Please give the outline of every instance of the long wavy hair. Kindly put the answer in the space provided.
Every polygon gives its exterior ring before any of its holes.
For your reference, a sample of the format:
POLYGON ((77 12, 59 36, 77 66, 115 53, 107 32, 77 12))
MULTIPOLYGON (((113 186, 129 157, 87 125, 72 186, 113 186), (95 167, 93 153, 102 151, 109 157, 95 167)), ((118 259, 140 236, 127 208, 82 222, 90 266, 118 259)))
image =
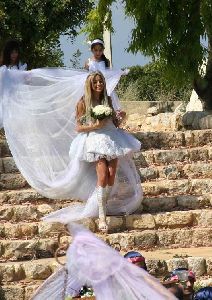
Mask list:
POLYGON ((11 57, 10 59, 11 54, 14 50, 18 52, 18 55, 16 63, 17 67, 18 68, 19 68, 20 56, 20 47, 18 41, 14 40, 9 40, 5 45, 3 51, 2 60, 1 65, 6 65, 8 67, 11 63, 11 57))
POLYGON ((88 75, 85 83, 84 98, 85 105, 86 111, 86 115, 89 115, 92 107, 93 107, 93 94, 92 83, 96 77, 96 76, 100 76, 104 84, 104 88, 101 95, 101 100, 100 104, 107 105, 108 105, 108 97, 106 87, 106 83, 105 79, 103 75, 100 71, 95 71, 97 72, 93 72, 88 75))

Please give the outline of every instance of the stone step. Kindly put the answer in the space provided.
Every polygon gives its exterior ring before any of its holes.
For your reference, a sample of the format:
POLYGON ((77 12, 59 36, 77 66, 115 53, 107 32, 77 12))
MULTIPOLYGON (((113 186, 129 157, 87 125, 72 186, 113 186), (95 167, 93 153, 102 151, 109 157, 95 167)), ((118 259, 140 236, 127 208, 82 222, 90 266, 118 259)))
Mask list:
MULTIPOLYGON (((143 149, 164 149, 184 147, 197 147, 207 145, 211 145, 212 139, 212 129, 208 129, 204 130, 192 130, 172 132, 138 132, 132 132, 142 143, 143 149)), ((2 139, 0 142, 0 153, 1 157, 11 156, 11 154, 6 140, 2 139)))
POLYGON ((9 190, 1 191, 0 194, 0 204, 15 204, 15 205, 29 202, 33 204, 33 203, 37 204, 38 203, 42 204, 43 203, 53 203, 53 200, 51 199, 46 198, 41 195, 36 191, 32 188, 23 188, 20 190, 9 190))
POLYGON ((143 147, 143 149, 166 149, 184 147, 197 147, 205 145, 211 145, 212 141, 212 130, 210 129, 208 130, 192 130, 172 132, 136 132, 134 133, 135 137, 139 139, 142 143, 143 147))
MULTIPOLYGON (((168 272, 172 271, 173 269, 181 267, 190 268, 196 273, 197 278, 204 275, 212 275, 212 256, 208 255, 204 256, 205 255, 197 256, 196 254, 192 255, 192 254, 183 256, 181 253, 183 251, 188 253, 192 253, 192 248, 187 249, 171 249, 169 251, 175 253, 171 258, 166 255, 162 258, 155 258, 155 254, 160 257, 161 250, 146 252, 142 252, 142 253, 146 259, 147 268, 152 275, 159 277, 166 276, 168 272)), ((0 270, 0 281, 4 283, 15 282, 17 283, 24 280, 33 281, 38 284, 41 283, 37 281, 46 280, 51 274, 57 270, 60 266, 54 258, 46 258, 36 260, 20 262, 9 262, 1 263, 0 270)), ((212 249, 212 248, 195 248, 195 253, 197 253, 198 249, 201 251, 199 253, 205 252, 209 253, 212 249)), ((63 263, 66 261, 65 256, 62 256, 58 259, 63 263)), ((127 252, 121 250, 122 255, 127 252)))
MULTIPOLYGON (((163 246, 170 247, 175 245, 178 247, 186 247, 190 245, 197 246, 212 246, 212 210, 179 211, 151 214, 141 214, 118 217, 107 217, 109 228, 109 234, 103 237, 111 244, 117 242, 123 247, 141 247, 146 249, 163 246), (204 235, 200 236, 204 231, 204 235)), ((0 230, 2 241, 1 239, 0 257, 3 259, 30 259, 32 255, 39 257, 53 256, 54 252, 57 247, 57 234, 65 230, 61 224, 35 223, 25 223, 13 224, 9 223, 1 224, 0 230)), ((83 222, 92 232, 97 232, 97 220, 89 219, 83 222)))
POLYGON ((204 162, 195 162, 197 163, 188 164, 180 163, 164 166, 154 166, 154 165, 144 168, 139 168, 139 170, 138 171, 142 182, 149 181, 156 179, 165 179, 169 180, 169 179, 173 180, 186 178, 187 179, 208 178, 212 178, 212 162, 202 163, 204 162))
POLYGON ((64 207, 68 205, 70 205, 70 203, 66 203, 60 204, 58 201, 58 204, 41 204, 37 205, 27 204, 17 205, 5 204, 0 207, 0 221, 20 222, 24 220, 25 221, 38 221, 45 215, 56 210, 64 207))
POLYGON ((187 148, 165 149, 167 150, 159 149, 155 149, 138 152, 139 153, 134 154, 134 158, 136 165, 138 168, 147 167, 153 164, 156 165, 161 165, 176 164, 177 162, 188 163, 201 161, 205 162, 210 161, 212 160, 212 146, 206 145, 204 146, 191 148, 187 148))
POLYGON ((144 193, 145 196, 156 196, 164 194, 167 195, 180 195, 193 194, 195 195, 203 193, 210 193, 212 189, 212 179, 208 178, 203 178, 205 179, 200 178, 202 179, 189 179, 167 180, 157 180, 149 182, 146 182, 142 183, 142 186, 144 193))
POLYGON ((27 187, 29 187, 29 185, 24 177, 19 173, 2 173, 0 176, 0 190, 12 190, 19 189, 27 187))
MULTIPOLYGON (((9 203, 3 202, 0 208, 0 229, 3 222, 18 222, 34 222, 38 222, 43 216, 61 208, 79 203, 77 201, 65 200, 53 201, 49 201, 49 199, 43 200, 40 202, 35 202, 33 197, 32 200, 18 204, 15 202, 9 203)), ((208 193, 209 194, 195 195, 186 195, 166 196, 144 197, 142 204, 138 211, 145 213, 149 213, 169 211, 190 210, 202 208, 210 208, 212 205, 212 194, 208 193)))
MULTIPOLYGON (((164 150, 158 149, 142 151, 135 154, 134 157, 137 167, 146 167, 152 164, 160 165, 175 164, 176 162, 180 162, 187 163, 199 161, 207 161, 212 160, 212 146, 207 145, 200 147, 188 148, 174 149, 164 150)), ((18 168, 17 168, 13 158, 11 157, 4 157, 0 159, 0 173, 14 173, 19 172, 18 168)))
MULTIPOLYGON (((212 178, 212 161, 191 163, 181 162, 171 164, 169 163, 164 166, 157 166, 157 164, 151 164, 150 166, 146 167, 141 166, 143 163, 137 160, 136 159, 136 163, 141 180, 143 182, 154 179, 160 178, 169 179, 192 178, 212 178)), ((5 190, 10 189, 17 189, 29 187, 28 183, 20 173, 19 175, 17 168, 15 173, 2 173, 0 176, 0 185, 1 189, 5 190)), ((7 166, 6 170, 12 172, 15 168, 15 164, 10 163, 11 169, 7 166)), ((7 158, 10 160, 14 162, 12 158, 7 158)))
POLYGON ((1 261, 8 260, 15 261, 19 261, 37 259, 41 258, 54 257, 55 252, 58 247, 58 245, 57 236, 49 238, 42 239, 38 238, 37 239, 13 240, 2 240, 0 246, 0 257, 1 261))

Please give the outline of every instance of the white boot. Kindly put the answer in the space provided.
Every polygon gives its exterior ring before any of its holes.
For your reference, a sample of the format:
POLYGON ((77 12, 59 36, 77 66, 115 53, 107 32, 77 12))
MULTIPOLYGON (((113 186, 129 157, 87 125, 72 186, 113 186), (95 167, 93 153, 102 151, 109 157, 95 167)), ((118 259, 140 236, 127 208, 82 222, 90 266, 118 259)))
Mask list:
POLYGON ((96 188, 97 192, 97 196, 99 211, 99 230, 105 233, 109 232, 108 231, 108 226, 106 220, 106 210, 107 192, 106 188, 99 186, 96 188))
POLYGON ((109 198, 110 197, 113 186, 111 186, 107 185, 106 188, 106 203, 109 198))

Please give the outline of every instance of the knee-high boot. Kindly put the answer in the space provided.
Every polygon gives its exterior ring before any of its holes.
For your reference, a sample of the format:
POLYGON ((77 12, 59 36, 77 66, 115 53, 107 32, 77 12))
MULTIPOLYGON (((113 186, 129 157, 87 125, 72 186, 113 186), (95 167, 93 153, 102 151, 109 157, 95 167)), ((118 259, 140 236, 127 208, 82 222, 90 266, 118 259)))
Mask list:
POLYGON ((108 230, 108 226, 106 220, 106 208, 107 196, 107 192, 106 187, 97 186, 97 196, 99 211, 99 227, 100 231, 105 232, 109 231, 108 230))

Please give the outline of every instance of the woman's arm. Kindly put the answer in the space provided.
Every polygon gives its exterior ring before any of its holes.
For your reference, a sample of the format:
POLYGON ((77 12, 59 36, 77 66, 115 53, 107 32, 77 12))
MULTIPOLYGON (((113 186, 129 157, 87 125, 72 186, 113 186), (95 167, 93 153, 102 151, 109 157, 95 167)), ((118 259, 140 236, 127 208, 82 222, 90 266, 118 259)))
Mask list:
POLYGON ((111 97, 108 97, 108 103, 111 108, 112 108, 113 112, 112 116, 113 122, 116 127, 119 127, 126 117, 126 112, 118 110, 119 111, 115 111, 112 104, 112 100, 111 97))

